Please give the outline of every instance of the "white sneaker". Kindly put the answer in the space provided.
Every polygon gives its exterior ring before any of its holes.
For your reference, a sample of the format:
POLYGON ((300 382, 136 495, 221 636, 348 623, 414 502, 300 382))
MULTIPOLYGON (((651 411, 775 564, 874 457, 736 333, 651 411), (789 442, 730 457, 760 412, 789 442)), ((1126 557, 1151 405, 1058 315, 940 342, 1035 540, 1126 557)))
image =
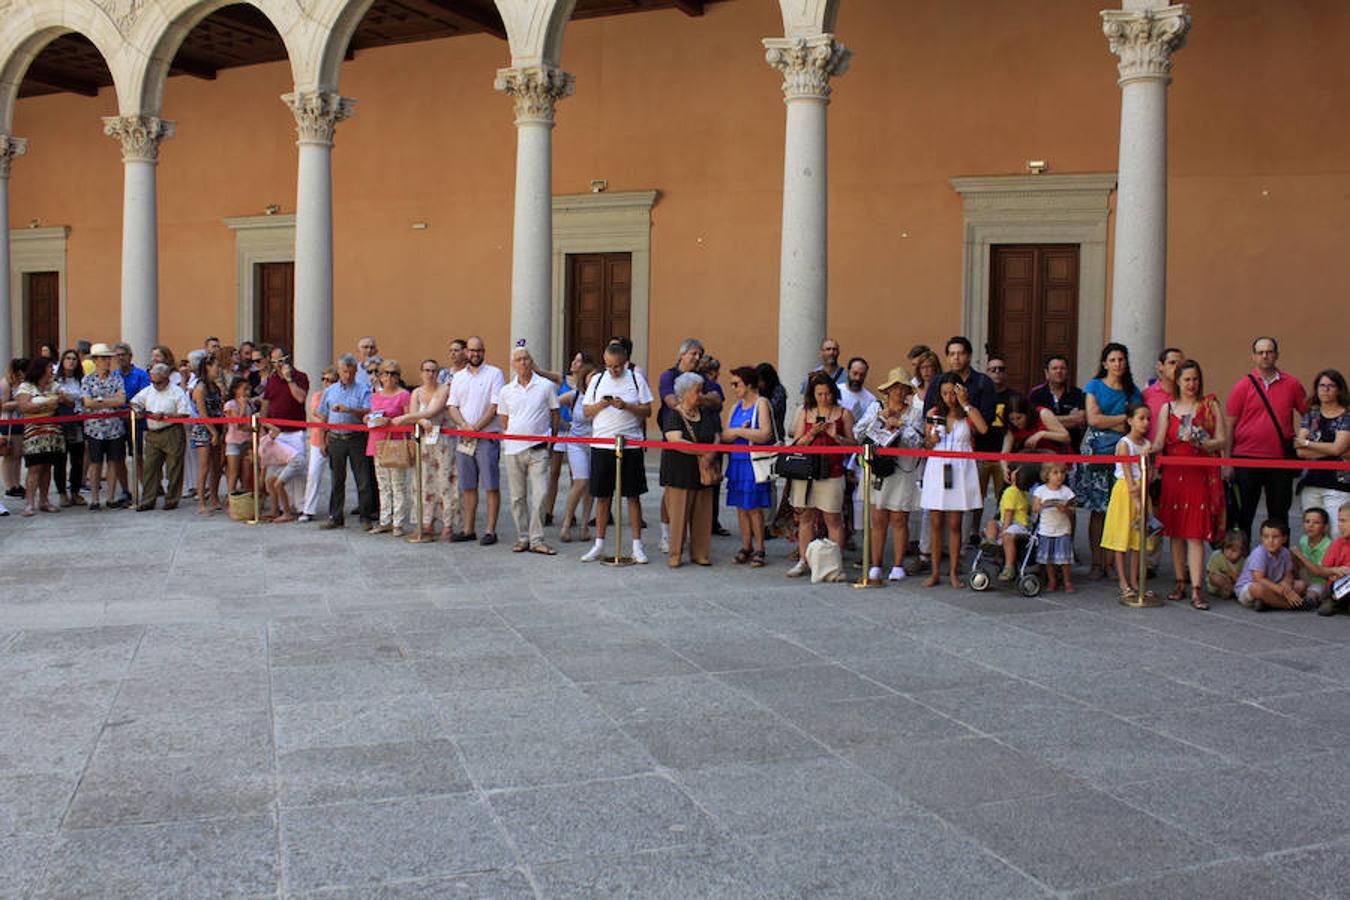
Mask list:
POLYGON ((894 566, 891 570, 888 576, 888 581, 893 583, 903 580, 908 576, 903 566, 894 566))
POLYGON ((312 514, 303 514, 299 516, 297 521, 300 523, 308 523, 314 520, 312 514))
POLYGON ((603 552, 604 546, 602 540, 596 540, 591 549, 579 559, 582 563, 593 562, 600 558, 603 552))
POLYGON ((809 572, 809 568, 805 561, 800 560, 790 568, 786 573, 787 577, 794 578, 801 577, 809 572))
POLYGON ((868 574, 868 582, 881 582, 881 567, 870 567, 868 574))
POLYGON ((669 554, 669 542, 667 536, 663 535, 659 541, 659 551, 663 554, 669 554))
POLYGON ((643 545, 640 541, 634 541, 632 547, 632 555, 636 564, 648 564, 649 560, 645 552, 643 545))

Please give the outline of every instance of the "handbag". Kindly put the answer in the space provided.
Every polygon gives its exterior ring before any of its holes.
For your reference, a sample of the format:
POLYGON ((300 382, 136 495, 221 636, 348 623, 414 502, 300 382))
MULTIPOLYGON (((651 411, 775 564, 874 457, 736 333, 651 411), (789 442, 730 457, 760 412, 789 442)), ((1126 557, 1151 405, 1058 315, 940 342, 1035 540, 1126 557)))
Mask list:
MULTIPOLYGON (((722 463, 720 455, 714 452, 705 452, 697 454, 697 459, 701 484, 706 487, 717 485, 722 479, 722 463)), ((689 421, 681 412, 680 414, 686 431, 692 443, 699 443, 690 426, 689 421)))
POLYGON ((381 467, 395 469, 411 469, 415 460, 415 449, 411 440, 382 439, 377 441, 376 445, 375 464, 381 467))
POLYGON ((792 480, 817 480, 824 479, 828 464, 824 454, 810 454, 790 450, 777 453, 774 465, 774 471, 777 476, 792 480))
MULTIPOLYGON (((756 484, 768 483, 774 480, 775 474, 774 470, 776 461, 779 455, 777 451, 751 451, 749 455, 756 484)), ((776 423, 771 416, 772 444, 776 446, 779 441, 776 423)), ((757 428, 758 418, 758 404, 757 402, 752 415, 752 428, 757 428)))

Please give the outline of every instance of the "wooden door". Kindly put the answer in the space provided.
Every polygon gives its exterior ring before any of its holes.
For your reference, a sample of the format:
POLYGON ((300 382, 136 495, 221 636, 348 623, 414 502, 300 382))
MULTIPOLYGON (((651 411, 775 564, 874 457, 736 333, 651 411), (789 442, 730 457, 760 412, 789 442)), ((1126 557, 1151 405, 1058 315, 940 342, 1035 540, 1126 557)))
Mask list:
POLYGON ((58 356, 62 352, 59 316, 60 309, 59 290, 59 272, 27 272, 24 277, 24 288, 30 350, 35 356, 41 344, 49 344, 58 356))
POLYGON ((293 330, 294 314, 294 262, 273 262, 257 264, 256 292, 257 312, 257 338, 259 342, 283 346, 290 354, 294 352, 293 330))
POLYGON ((629 335, 631 323, 631 282, 632 266, 630 252, 568 255, 567 334, 567 359, 580 350, 589 351, 599 364, 604 347, 612 336, 629 335))
POLYGON ((991 347, 1004 354, 1008 366, 1007 381, 1012 388, 1024 393, 1043 380, 1045 357, 1054 354, 1064 355, 1069 361, 1071 383, 1077 357, 1079 274, 1079 245, 997 245, 992 247, 989 332, 991 347))

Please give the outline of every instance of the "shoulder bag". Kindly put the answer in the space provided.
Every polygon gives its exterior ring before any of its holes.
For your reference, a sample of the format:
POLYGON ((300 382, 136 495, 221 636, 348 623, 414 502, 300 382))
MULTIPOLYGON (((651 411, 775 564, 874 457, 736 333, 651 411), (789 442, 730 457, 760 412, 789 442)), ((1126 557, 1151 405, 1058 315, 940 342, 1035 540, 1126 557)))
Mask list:
MULTIPOLYGON (((722 464, 720 455, 714 452, 701 452, 697 454, 700 482, 703 486, 708 487, 719 484, 722 479, 722 464)), ((689 436, 690 442, 696 444, 700 443, 690 426, 689 419, 680 412, 686 434, 689 436)))
POLYGON ((1297 458, 1295 451, 1292 437, 1286 437, 1264 389, 1253 374, 1248 373, 1248 377, 1262 402, 1273 426, 1282 448, 1284 458, 1291 459, 1297 458))
MULTIPOLYGON (((756 483, 768 483, 774 480, 775 473, 775 465, 779 455, 778 451, 751 451, 749 455, 756 483)), ((780 443, 776 424, 771 413, 771 420, 772 444, 776 446, 780 443)), ((758 399, 752 414, 752 428, 758 428, 758 399)))
POLYGON ((780 451, 775 462, 775 475, 791 480, 820 480, 826 477, 828 470, 828 458, 823 454, 804 453, 795 445, 789 445, 780 451))

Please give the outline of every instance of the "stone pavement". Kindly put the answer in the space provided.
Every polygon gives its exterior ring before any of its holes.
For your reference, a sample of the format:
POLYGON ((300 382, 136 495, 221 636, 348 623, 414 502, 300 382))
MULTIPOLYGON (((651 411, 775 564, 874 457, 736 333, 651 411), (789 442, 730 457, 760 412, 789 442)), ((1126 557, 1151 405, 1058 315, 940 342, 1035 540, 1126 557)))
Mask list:
POLYGON ((254 527, 178 513, 69 512, 0 524, 0 896, 667 897, 1350 897, 1350 618, 1303 614, 1120 608, 1106 587, 1040 599, 904 586, 871 591, 788 581, 778 541, 773 567, 755 572, 726 562, 735 544, 719 538, 714 569, 581 566, 576 543, 554 559, 474 546, 411 546, 395 539, 295 525, 254 527))

